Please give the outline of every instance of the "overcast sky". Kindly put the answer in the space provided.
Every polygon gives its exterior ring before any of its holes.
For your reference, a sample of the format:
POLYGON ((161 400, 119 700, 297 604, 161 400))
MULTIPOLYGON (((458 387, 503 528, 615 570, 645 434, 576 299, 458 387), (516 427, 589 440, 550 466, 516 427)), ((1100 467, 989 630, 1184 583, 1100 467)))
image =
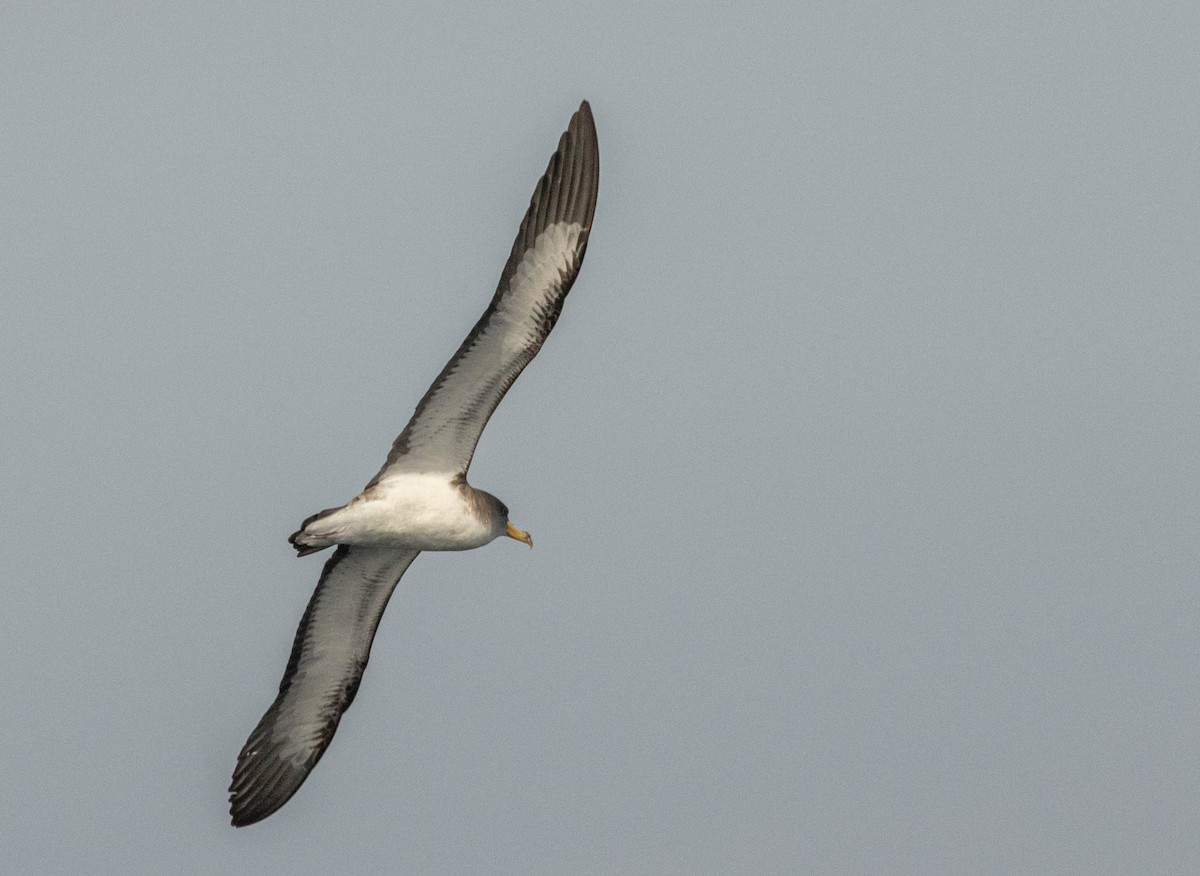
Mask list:
POLYGON ((1190 873, 1200 868, 1200 412, 1200 6, 1179 3, 961 4, 679 5, 526 3, 476 5, 6 4, 0 26, 0 524, 7 550, 0 629, 0 831, 10 872, 231 873, 1190 873), (347 501, 372 477, 414 405, 488 302, 533 187, 573 110, 589 99, 601 147, 601 192, 587 259, 555 333, 497 411, 470 472, 536 541, 419 558, 391 600, 358 698, 313 777, 278 815, 243 831, 229 827, 225 792, 238 750, 273 695, 324 556, 297 560, 284 539, 307 514, 347 501))

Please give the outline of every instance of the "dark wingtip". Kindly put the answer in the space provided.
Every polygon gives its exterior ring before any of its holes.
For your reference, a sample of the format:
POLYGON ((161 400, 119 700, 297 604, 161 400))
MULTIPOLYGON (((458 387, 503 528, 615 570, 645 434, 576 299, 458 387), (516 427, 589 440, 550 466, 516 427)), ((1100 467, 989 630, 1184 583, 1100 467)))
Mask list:
POLYGON ((231 796, 230 803, 231 825, 235 828, 241 828, 256 824, 264 820, 279 810, 283 804, 275 805, 249 804, 241 808, 236 797, 231 796))
POLYGON ((503 273, 499 293, 527 250, 533 246, 538 235, 550 225, 559 222, 576 222, 582 227, 579 245, 579 256, 581 261, 595 210, 599 180, 599 154, 598 137, 589 103, 585 99, 572 116, 544 173, 535 188, 503 273))
POLYGON ((256 824, 266 819, 281 809, 284 804, 289 801, 294 791, 281 800, 253 800, 243 804, 236 795, 230 795, 230 823, 235 828, 241 828, 256 824))
POLYGON ((243 827, 262 821, 282 808, 301 787, 323 752, 322 748, 300 765, 280 756, 269 747, 268 738, 279 716, 283 696, 282 692, 255 728, 239 755, 229 788, 231 824, 235 827, 243 827))
POLYGON ((248 813, 239 812, 233 805, 231 800, 231 825, 235 828, 240 828, 255 824, 264 819, 267 816, 252 816, 248 813))

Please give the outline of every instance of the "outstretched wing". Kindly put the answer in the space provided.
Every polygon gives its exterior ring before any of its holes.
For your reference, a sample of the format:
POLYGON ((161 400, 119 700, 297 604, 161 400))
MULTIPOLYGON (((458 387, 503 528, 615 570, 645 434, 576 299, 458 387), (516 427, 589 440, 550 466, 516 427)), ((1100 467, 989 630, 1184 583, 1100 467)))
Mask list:
POLYGON ((535 190, 491 304, 417 406, 412 419, 394 443, 385 464, 369 486, 399 472, 466 473, 482 430, 509 387, 537 353, 555 324, 584 257, 596 203, 599 170, 598 141, 590 108, 585 100, 573 117, 535 190))
POLYGON ((328 561, 301 621, 277 698, 260 720, 239 755, 230 790, 232 825, 241 827, 262 820, 283 806, 303 783, 328 746, 343 714, 353 701, 369 657, 370 648, 381 617, 396 584, 419 552, 400 549, 340 545, 328 561))

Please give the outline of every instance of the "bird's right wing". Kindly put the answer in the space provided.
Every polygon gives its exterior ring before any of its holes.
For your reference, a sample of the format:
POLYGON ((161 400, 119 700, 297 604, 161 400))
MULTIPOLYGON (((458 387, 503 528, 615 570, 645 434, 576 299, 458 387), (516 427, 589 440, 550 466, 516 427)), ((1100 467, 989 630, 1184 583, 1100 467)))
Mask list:
POLYGON ((368 487, 397 472, 465 474, 482 431, 509 387, 539 350, 555 324, 583 260, 595 210, 599 177, 599 157, 596 131, 590 107, 585 100, 573 117, 537 186, 490 305, 420 401, 409 423, 396 439, 385 464, 368 487))
POLYGON ((232 824, 243 827, 267 817, 284 805, 305 780, 330 743, 341 717, 355 697, 381 616, 397 583, 420 551, 391 548, 340 545, 327 562, 299 626, 278 695, 251 734, 239 756, 230 788, 232 824))

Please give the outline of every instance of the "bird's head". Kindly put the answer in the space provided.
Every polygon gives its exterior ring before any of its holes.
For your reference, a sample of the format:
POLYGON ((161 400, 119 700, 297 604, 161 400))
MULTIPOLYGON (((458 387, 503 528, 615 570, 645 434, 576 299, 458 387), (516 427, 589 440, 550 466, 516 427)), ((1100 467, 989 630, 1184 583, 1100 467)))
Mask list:
POLYGON ((523 542, 532 548, 533 544, 532 537, 526 532, 516 527, 510 520, 508 507, 497 497, 479 490, 473 490, 476 497, 491 505, 490 517, 493 522, 495 537, 504 536, 523 542))

